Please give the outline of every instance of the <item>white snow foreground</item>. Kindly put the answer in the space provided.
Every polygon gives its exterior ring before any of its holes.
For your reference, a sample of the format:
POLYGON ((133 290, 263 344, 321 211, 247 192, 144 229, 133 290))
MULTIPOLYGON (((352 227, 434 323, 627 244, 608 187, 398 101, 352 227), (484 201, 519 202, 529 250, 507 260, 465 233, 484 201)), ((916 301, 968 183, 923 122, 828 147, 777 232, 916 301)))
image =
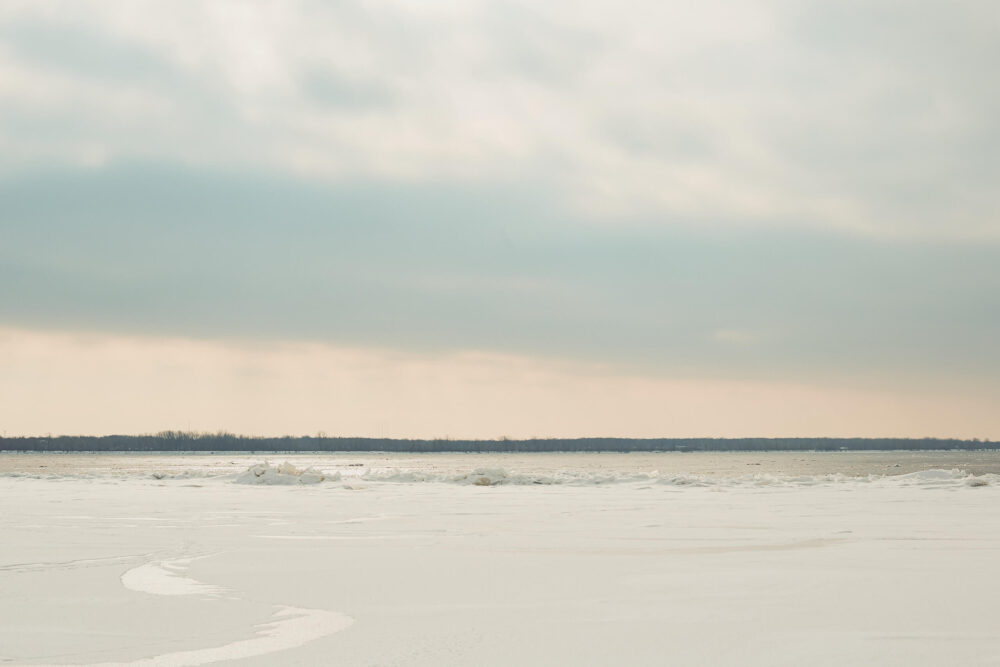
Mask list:
POLYGON ((325 481, 335 481, 340 479, 340 473, 327 474, 312 467, 301 469, 286 461, 278 466, 271 466, 266 460, 264 463, 253 465, 235 479, 235 483, 244 484, 284 485, 315 484, 325 481))
MULTIPOLYGON (((1000 646, 998 623, 1000 530, 1000 481, 992 453, 956 455, 956 463, 985 461, 994 472, 970 475, 944 456, 899 455, 905 475, 825 475, 822 471, 866 458, 832 454, 773 456, 771 470, 810 456, 820 475, 739 475, 757 456, 707 457, 729 477, 674 471, 640 475, 635 466, 699 464, 697 455, 505 457, 461 456, 365 457, 380 472, 422 473, 429 483, 389 483, 359 479, 361 456, 287 457, 299 467, 341 471, 346 481, 357 479, 368 491, 339 493, 340 484, 249 489, 231 482, 265 455, 229 460, 224 470, 218 456, 179 460, 99 456, 88 477, 74 477, 69 457, 3 459, 10 468, 59 464, 60 480, 0 477, 0 664, 146 665, 257 664, 447 666, 572 665, 576 667, 695 665, 794 667, 995 665, 1000 646), (228 473, 200 486, 149 481, 149 467, 228 473), (103 484, 129 460, 134 479, 103 484), (914 457, 946 464, 910 472, 914 457), (496 466, 480 465, 482 460, 508 463, 505 480, 496 466), (585 482, 591 479, 633 479, 634 484, 585 482), (559 487, 534 484, 548 478, 567 481, 559 487)), ((858 472, 897 470, 892 453, 858 472)))

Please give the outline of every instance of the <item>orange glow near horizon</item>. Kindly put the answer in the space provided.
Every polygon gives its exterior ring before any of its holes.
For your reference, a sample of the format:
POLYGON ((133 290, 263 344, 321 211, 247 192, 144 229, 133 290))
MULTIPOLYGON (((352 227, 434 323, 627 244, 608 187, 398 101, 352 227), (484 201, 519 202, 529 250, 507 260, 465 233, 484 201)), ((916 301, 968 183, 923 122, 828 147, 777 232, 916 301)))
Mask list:
POLYGON ((162 430, 226 431, 256 435, 300 435, 324 432, 330 436, 496 438, 611 436, 622 437, 754 437, 831 436, 1000 438, 991 403, 981 397, 939 393, 889 392, 777 382, 676 379, 619 374, 603 366, 476 352, 429 355, 311 343, 240 343, 172 338, 50 332, 0 328, 0 429, 7 435, 150 433, 162 430))

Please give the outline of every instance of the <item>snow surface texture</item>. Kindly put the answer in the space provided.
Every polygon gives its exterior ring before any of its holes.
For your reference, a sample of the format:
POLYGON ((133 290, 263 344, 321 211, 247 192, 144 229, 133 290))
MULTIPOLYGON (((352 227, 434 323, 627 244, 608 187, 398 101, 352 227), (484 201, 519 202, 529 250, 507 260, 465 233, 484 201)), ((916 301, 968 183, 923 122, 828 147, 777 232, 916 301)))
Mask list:
POLYGON ((942 468, 892 475, 712 476, 614 472, 616 483, 592 482, 601 473, 566 469, 566 475, 472 466, 457 472, 450 459, 436 458, 422 470, 394 471, 420 479, 390 481, 373 465, 339 481, 260 489, 234 484, 235 474, 156 479, 140 473, 119 477, 0 478, 0 591, 0 664, 208 664, 238 658, 239 664, 448 665, 937 665, 996 665, 1000 650, 997 602, 1000 598, 1000 485, 995 476, 942 468), (536 483, 542 479, 575 480, 567 483, 536 483))
POLYGON ((210 597, 217 597, 220 592, 217 587, 211 586, 185 576, 184 573, 193 558, 184 558, 154 562, 149 562, 126 571, 121 577, 122 584, 130 590, 158 595, 200 595, 210 597))
MULTIPOLYGON (((234 641, 221 646, 172 652, 144 658, 126 663, 100 663, 101 667, 129 664, 166 666, 175 667, 201 665, 274 653, 296 647, 345 629, 353 623, 353 619, 341 613, 319 609, 308 609, 281 605, 277 605, 269 622, 258 624, 253 637, 234 641)), ((199 596, 203 598, 217 598, 224 592, 219 587, 208 585, 184 575, 195 558, 180 558, 169 560, 149 562, 126 571, 120 579, 126 589, 155 595, 178 596, 199 596)))

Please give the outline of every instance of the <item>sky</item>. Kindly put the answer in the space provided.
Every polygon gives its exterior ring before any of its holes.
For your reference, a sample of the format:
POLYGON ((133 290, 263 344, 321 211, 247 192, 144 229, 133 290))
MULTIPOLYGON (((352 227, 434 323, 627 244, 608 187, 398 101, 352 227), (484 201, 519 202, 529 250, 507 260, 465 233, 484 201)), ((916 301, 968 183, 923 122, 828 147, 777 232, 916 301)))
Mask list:
POLYGON ((194 2, 5 0, 0 6, 0 430, 8 435, 142 433, 171 429, 249 433, 411 437, 931 436, 1000 439, 1000 87, 1000 7, 990 2, 791 1, 453 2, 194 2))

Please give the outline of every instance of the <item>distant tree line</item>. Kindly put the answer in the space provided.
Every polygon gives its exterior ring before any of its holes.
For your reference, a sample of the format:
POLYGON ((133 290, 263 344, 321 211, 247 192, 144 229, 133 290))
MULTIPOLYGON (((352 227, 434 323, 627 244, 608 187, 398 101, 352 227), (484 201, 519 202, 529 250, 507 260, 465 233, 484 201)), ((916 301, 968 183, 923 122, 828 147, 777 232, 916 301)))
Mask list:
POLYGON ((424 452, 643 452, 768 451, 973 450, 997 449, 1000 443, 985 440, 884 438, 604 438, 462 440, 454 439, 405 439, 309 436, 259 437, 222 433, 199 433, 176 431, 165 431, 156 434, 139 435, 17 437, 0 437, 0 451, 39 451, 62 452, 104 451, 115 452, 234 451, 273 452, 368 452, 372 451, 417 453, 424 452))

